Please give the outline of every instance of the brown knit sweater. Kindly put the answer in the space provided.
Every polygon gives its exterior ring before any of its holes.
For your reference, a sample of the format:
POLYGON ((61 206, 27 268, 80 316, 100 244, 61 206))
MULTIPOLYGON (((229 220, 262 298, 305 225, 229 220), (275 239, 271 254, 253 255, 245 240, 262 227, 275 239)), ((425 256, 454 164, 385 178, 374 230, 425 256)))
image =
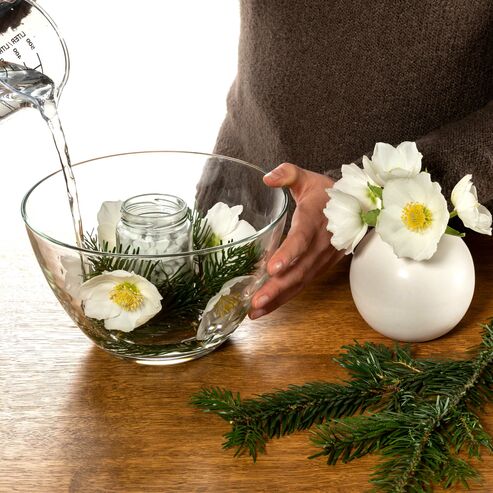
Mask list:
POLYGON ((449 196, 451 189, 464 174, 472 172, 481 202, 493 209, 493 101, 493 19, 493 0, 241 0, 241 26, 238 73, 228 96, 228 112, 217 141, 216 152, 246 160, 269 169, 284 161, 334 176, 342 164, 357 161, 364 154, 370 155, 377 140, 396 145, 405 140, 415 141, 424 156, 423 163, 449 196))

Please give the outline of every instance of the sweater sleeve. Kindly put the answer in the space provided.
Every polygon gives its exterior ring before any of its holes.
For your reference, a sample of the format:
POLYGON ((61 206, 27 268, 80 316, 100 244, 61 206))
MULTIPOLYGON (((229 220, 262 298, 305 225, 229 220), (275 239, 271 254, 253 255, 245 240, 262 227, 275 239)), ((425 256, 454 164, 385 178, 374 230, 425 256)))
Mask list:
MULTIPOLYGON (((432 174, 432 179, 440 184, 445 197, 449 200, 451 192, 456 183, 466 174, 472 174, 473 181, 478 191, 479 202, 487 207, 493 212, 493 100, 483 108, 461 119, 447 124, 432 131, 416 140, 417 147, 423 155, 423 169, 427 169, 432 174)), ((341 177, 339 168, 327 170, 326 174, 335 180, 341 177)), ((361 166, 362 157, 356 163, 361 166)), ((366 154, 371 158, 371 152, 366 154)))

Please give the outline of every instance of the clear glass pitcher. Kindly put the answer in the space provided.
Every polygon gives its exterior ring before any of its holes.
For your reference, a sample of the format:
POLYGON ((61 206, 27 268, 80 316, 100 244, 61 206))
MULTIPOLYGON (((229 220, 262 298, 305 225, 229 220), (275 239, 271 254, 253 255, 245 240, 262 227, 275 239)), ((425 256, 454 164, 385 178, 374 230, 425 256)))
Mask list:
POLYGON ((21 85, 12 82, 11 73, 22 74, 16 77, 18 81, 22 77, 26 79, 41 78, 45 81, 52 81, 53 97, 57 101, 69 75, 69 57, 66 45, 55 24, 46 12, 32 0, 0 0, 0 120, 24 106, 32 106, 35 102, 35 98, 20 89, 21 85))

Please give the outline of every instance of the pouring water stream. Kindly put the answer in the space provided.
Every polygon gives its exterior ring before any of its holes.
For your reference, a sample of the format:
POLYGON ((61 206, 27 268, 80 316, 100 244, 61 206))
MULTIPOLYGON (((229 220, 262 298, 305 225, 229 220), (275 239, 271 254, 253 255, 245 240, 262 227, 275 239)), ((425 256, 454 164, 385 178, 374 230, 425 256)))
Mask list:
POLYGON ((31 106, 37 108, 50 129, 58 154, 66 186, 67 194, 74 227, 76 245, 82 248, 83 228, 76 184, 64 131, 58 114, 55 93, 55 84, 51 79, 42 73, 10 62, 0 61, 0 101, 16 109, 25 106, 31 106))

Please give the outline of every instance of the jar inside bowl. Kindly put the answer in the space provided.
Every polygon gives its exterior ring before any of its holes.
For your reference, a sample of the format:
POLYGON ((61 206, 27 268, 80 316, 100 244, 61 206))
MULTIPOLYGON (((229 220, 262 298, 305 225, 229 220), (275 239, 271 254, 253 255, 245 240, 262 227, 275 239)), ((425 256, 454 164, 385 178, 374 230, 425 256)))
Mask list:
MULTIPOLYGON (((122 252, 143 255, 168 255, 186 252, 192 249, 192 233, 190 211, 186 204, 181 198, 166 194, 144 194, 132 197, 123 202, 121 209, 121 219, 118 224, 116 232, 117 248, 122 252)), ((187 269, 192 266, 186 266, 186 257, 179 256, 175 258, 171 257, 161 260, 154 266, 151 278, 155 282, 162 281, 175 274, 181 269, 187 269)))

